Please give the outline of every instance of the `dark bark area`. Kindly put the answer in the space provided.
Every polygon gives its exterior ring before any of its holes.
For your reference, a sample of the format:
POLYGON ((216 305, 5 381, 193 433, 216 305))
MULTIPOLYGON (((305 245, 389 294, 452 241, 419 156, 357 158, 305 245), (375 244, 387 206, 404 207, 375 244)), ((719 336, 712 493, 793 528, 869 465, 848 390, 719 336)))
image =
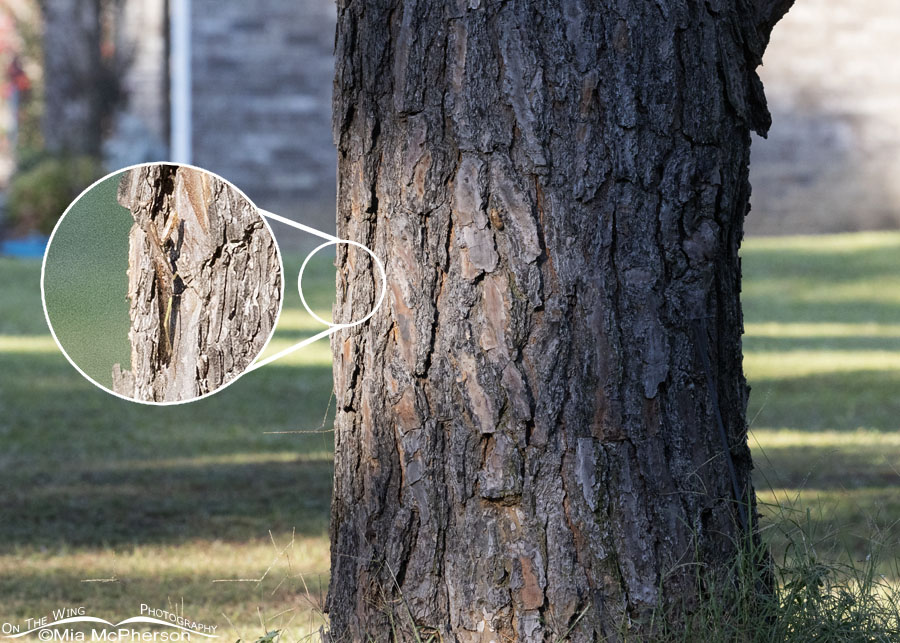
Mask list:
POLYGON ((118 201, 132 212, 135 222, 130 233, 129 276, 131 371, 123 371, 118 364, 113 368, 114 391, 135 400, 164 402, 187 400, 214 391, 244 371, 262 350, 271 333, 278 314, 281 294, 281 268, 274 240, 253 205, 230 186, 209 173, 178 166, 155 165, 136 168, 124 174, 119 187, 118 201))
MULTIPOLYGON (((339 158, 338 235, 365 244, 386 261, 389 299, 368 324, 335 333, 336 461, 332 517, 332 575, 327 606, 334 640, 383 640, 398 626, 401 639, 412 638, 410 621, 439 632, 445 641, 552 641, 568 632, 573 641, 605 640, 623 629, 645 635, 645 618, 657 607, 693 598, 696 557, 715 575, 730 563, 741 524, 728 462, 743 500, 753 498, 745 416, 748 391, 742 372, 739 245, 749 197, 748 169, 751 128, 764 133, 770 121, 756 67, 785 2, 619 2, 614 8, 587 2, 343 1, 339 1, 334 126, 339 158), (717 412, 727 433, 727 453, 720 439, 717 412)), ((340 251, 336 322, 357 318, 370 310, 377 288, 370 265, 340 251)))

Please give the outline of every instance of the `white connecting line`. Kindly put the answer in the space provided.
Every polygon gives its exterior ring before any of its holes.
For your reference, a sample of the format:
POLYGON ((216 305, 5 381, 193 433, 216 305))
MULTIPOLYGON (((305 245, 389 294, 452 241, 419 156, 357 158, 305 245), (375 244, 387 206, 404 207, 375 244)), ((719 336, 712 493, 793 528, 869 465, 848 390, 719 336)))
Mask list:
POLYGON ((259 212, 262 216, 287 225, 326 239, 333 242, 340 242, 342 240, 335 236, 295 221, 265 210, 260 209, 259 212))
POLYGON ((254 362, 247 370, 248 372, 267 365, 339 330, 352 327, 365 322, 374 315, 383 302, 386 294, 386 271, 383 262, 367 247, 357 242, 343 239, 265 210, 259 210, 261 215, 268 218, 323 238, 328 240, 308 254, 300 269, 298 277, 298 288, 301 300, 305 309, 314 319, 327 326, 326 329, 283 350, 265 359, 254 362), (325 247, 339 244, 346 244, 358 247, 368 253, 378 267, 381 274, 381 291, 375 305, 367 315, 358 321, 337 324, 324 320, 312 311, 305 299, 302 288, 302 277, 307 264, 312 256, 325 247))

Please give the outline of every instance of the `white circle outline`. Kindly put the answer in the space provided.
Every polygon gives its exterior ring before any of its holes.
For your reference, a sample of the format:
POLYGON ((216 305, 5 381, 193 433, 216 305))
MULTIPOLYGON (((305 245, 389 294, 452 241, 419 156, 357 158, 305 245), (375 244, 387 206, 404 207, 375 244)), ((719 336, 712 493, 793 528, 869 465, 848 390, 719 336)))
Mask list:
POLYGON ((387 282, 386 277, 386 271, 383 263, 370 248, 356 241, 341 239, 328 241, 318 246, 309 253, 302 263, 297 279, 298 289, 301 301, 308 314, 321 323, 334 330, 354 327, 365 322, 375 314, 382 304, 386 295, 387 282), (317 252, 326 247, 339 244, 348 244, 362 249, 370 255, 378 267, 381 274, 382 285, 378 300, 370 312, 360 320, 336 324, 323 319, 313 312, 304 297, 302 286, 302 278, 307 265, 310 260, 317 252))
POLYGON ((281 250, 270 224, 257 206, 245 193, 232 183, 219 175, 204 168, 188 164, 169 161, 160 161, 135 164, 111 172, 95 181, 70 202, 54 226, 47 243, 42 260, 40 285, 42 305, 46 322, 54 341, 61 352, 76 371, 93 385, 105 392, 126 401, 151 406, 172 406, 190 403, 209 397, 223 390, 253 370, 252 365, 265 351, 274 335, 284 307, 285 282, 284 275, 285 271, 281 250), (279 263, 281 279, 279 308, 269 335, 265 342, 253 360, 240 372, 217 388, 201 395, 184 400, 164 401, 144 400, 120 394, 101 384, 85 373, 75 362, 66 351, 59 340, 51 323, 45 297, 45 278, 47 259, 54 238, 62 222, 73 206, 100 183, 116 175, 138 168, 159 165, 168 165, 188 168, 206 173, 222 181, 248 202, 267 229, 275 247, 279 263))

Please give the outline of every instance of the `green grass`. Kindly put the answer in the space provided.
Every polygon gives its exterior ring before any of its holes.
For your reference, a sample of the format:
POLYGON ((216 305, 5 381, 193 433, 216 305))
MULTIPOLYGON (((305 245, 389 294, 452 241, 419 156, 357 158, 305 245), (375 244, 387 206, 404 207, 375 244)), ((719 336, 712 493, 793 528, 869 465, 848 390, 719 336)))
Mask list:
POLYGON ((684 597, 705 596, 699 604, 691 604, 692 598, 669 596, 674 602, 653 612, 651 623, 653 643, 809 643, 892 643, 900 639, 900 588, 879 570, 885 547, 876 538, 869 541, 865 559, 839 561, 834 556, 838 541, 834 533, 824 529, 810 510, 794 516, 792 510, 770 510, 762 541, 745 535, 737 545, 737 555, 728 569, 714 578, 705 572, 702 559, 695 561, 695 588, 684 597), (786 547, 772 549, 773 533, 786 547))
MULTIPOLYGON (((0 258, 0 592, 0 622, 39 615, 64 604, 84 604, 96 615, 116 621, 134 614, 139 603, 182 609, 190 618, 219 625, 224 635, 253 640, 268 630, 281 629, 293 640, 321 624, 311 604, 321 601, 328 573, 327 526, 333 437, 321 429, 331 395, 330 349, 326 340, 247 375, 220 394, 185 406, 153 408, 118 400, 85 382, 58 352, 45 327, 39 297, 39 264, 0 258)), ((895 524, 900 514, 900 234, 876 234, 748 240, 744 249, 745 369, 753 389, 749 412, 757 481, 768 538, 780 563, 782 585, 845 564, 848 574, 882 574, 891 588, 900 583, 894 562, 900 554, 895 524), (882 562, 868 558, 877 544, 882 562)), ((286 305, 268 355, 311 335, 320 328, 300 307, 295 276, 302 257, 287 257, 286 305)), ((326 318, 335 282, 329 256, 312 262, 303 281, 307 299, 326 318)), ((829 600, 851 596, 835 590, 820 601, 810 594, 784 627, 807 627, 829 600)), ((817 621, 838 637, 847 623, 828 621, 841 613, 839 604, 817 621)), ((859 616, 864 607, 859 591, 855 608, 844 611, 859 616)))
MULTIPOLYGON (((875 537, 883 545, 884 571, 900 582, 889 562, 900 558, 900 540, 895 526, 900 518, 900 279, 900 233, 865 233, 861 234, 749 240, 744 249, 745 370, 752 389, 748 416, 752 420, 750 440, 757 468, 756 484, 765 515, 783 517, 785 512, 803 516, 809 508, 812 527, 828 532, 835 544, 834 560, 862 559, 875 537)), ((775 546, 787 544, 785 538, 774 538, 775 546)))
POLYGON ((122 175, 117 174, 102 182, 75 202, 57 225, 47 255, 44 284, 46 309, 57 338, 72 360, 90 377, 107 388, 112 388, 112 364, 119 363, 126 369, 130 359, 128 285, 128 240, 133 221, 129 211, 117 202, 117 189, 122 175))
MULTIPOLYGON (((85 605, 91 614, 116 622, 136 614, 141 602, 162 608, 176 606, 192 619, 219 625, 228 637, 254 638, 263 632, 257 605, 268 618, 284 612, 265 626, 286 626, 297 636, 320 625, 314 604, 327 586, 328 554, 327 538, 333 446, 327 415, 331 393, 330 349, 327 338, 247 375, 222 392, 186 406, 150 407, 120 400, 94 387, 76 372, 57 349, 46 328, 40 303, 39 262, 0 259, 0 442, 0 621, 18 622, 65 605, 85 605)), ((322 329, 301 307, 295 281, 287 282, 285 307, 268 355, 322 329)), ((304 278, 304 292, 319 316, 329 319, 334 280, 333 255, 324 254, 312 261, 304 278)), ((287 275, 296 275, 303 257, 285 256, 287 275)))

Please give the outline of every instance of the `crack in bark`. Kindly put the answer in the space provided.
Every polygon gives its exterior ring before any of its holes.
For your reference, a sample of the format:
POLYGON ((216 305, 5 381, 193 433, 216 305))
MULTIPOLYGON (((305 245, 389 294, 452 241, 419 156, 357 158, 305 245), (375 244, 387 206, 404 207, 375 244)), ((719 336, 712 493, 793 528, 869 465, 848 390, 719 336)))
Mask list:
POLYGON ((120 202, 131 210, 135 223, 130 231, 129 275, 131 370, 123 370, 118 364, 113 367, 114 391, 140 401, 168 402, 189 400, 217 389, 241 374, 259 354, 271 334, 280 302, 281 290, 280 263, 274 241, 252 204, 213 175, 187 167, 161 164, 140 166, 122 174, 118 196, 120 202), (201 191, 192 195, 190 208, 183 207, 181 179, 197 185, 201 191))

